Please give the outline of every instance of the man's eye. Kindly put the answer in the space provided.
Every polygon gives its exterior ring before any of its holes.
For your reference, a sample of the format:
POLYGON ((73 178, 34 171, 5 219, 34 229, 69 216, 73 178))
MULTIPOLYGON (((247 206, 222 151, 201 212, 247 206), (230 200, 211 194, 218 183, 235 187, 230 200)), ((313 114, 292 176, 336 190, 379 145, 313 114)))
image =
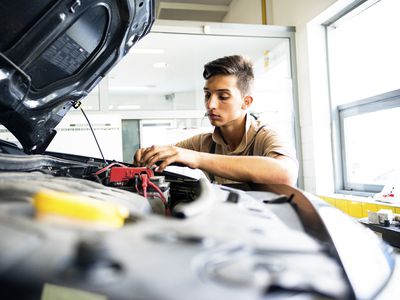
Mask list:
POLYGON ((229 96, 224 96, 220 95, 219 98, 221 100, 228 100, 229 98, 229 96))
POLYGON ((204 97, 206 98, 204 99, 209 99, 211 95, 209 93, 205 93, 204 97))

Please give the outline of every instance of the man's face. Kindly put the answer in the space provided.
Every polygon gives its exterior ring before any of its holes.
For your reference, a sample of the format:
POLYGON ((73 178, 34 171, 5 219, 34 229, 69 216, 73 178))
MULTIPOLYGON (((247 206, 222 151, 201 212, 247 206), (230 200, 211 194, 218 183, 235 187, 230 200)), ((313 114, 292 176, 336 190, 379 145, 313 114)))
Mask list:
POLYGON ((244 100, 237 85, 237 80, 236 76, 230 75, 215 75, 208 79, 205 84, 204 88, 205 100, 205 104, 210 122, 214 126, 220 127, 232 125, 241 121, 246 112, 244 105, 244 100))

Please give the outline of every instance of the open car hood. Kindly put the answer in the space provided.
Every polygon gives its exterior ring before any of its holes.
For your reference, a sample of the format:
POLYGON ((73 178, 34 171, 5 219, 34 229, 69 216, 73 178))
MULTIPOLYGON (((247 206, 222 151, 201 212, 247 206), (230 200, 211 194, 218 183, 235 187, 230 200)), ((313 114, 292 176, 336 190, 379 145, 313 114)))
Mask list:
POLYGON ((28 8, 25 0, 15 0, 0 2, 0 121, 20 142, 26 153, 43 153, 57 132, 54 129, 71 107, 79 105, 79 100, 83 98, 94 88, 113 66, 117 64, 135 43, 148 33, 154 21, 154 0, 93 0, 89 1, 71 0, 66 1, 42 0, 30 2, 28 8))

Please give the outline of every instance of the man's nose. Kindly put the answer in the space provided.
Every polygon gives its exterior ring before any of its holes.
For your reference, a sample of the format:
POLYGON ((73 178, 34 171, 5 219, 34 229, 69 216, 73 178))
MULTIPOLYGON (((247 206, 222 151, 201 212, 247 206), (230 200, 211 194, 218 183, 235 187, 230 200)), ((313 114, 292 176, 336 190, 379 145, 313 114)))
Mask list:
POLYGON ((210 96, 210 97, 206 102, 206 107, 207 109, 211 109, 216 108, 217 102, 217 100, 215 96, 210 96))

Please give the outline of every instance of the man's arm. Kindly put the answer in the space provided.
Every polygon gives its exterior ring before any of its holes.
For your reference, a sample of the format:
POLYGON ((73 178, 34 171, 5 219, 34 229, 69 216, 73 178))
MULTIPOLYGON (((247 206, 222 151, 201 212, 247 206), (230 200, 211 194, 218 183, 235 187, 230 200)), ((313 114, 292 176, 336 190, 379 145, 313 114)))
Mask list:
POLYGON ((262 184, 277 183, 289 185, 295 185, 297 180, 298 168, 297 162, 291 158, 283 155, 279 155, 274 158, 270 157, 256 156, 232 156, 204 153, 200 153, 200 169, 220 177, 227 178, 235 181, 244 182, 260 183, 262 184))
POLYGON ((294 185, 297 179, 298 166, 296 161, 289 157, 283 155, 279 155, 274 158, 270 157, 256 156, 232 156, 206 153, 186 149, 174 146, 153 146, 145 149, 141 149, 140 154, 135 155, 135 163, 139 165, 145 165, 149 167, 160 161, 162 162, 159 167, 160 172, 170 164, 175 162, 179 162, 193 168, 198 168, 209 173, 212 173, 217 176, 240 182, 266 183, 278 183, 294 185))

